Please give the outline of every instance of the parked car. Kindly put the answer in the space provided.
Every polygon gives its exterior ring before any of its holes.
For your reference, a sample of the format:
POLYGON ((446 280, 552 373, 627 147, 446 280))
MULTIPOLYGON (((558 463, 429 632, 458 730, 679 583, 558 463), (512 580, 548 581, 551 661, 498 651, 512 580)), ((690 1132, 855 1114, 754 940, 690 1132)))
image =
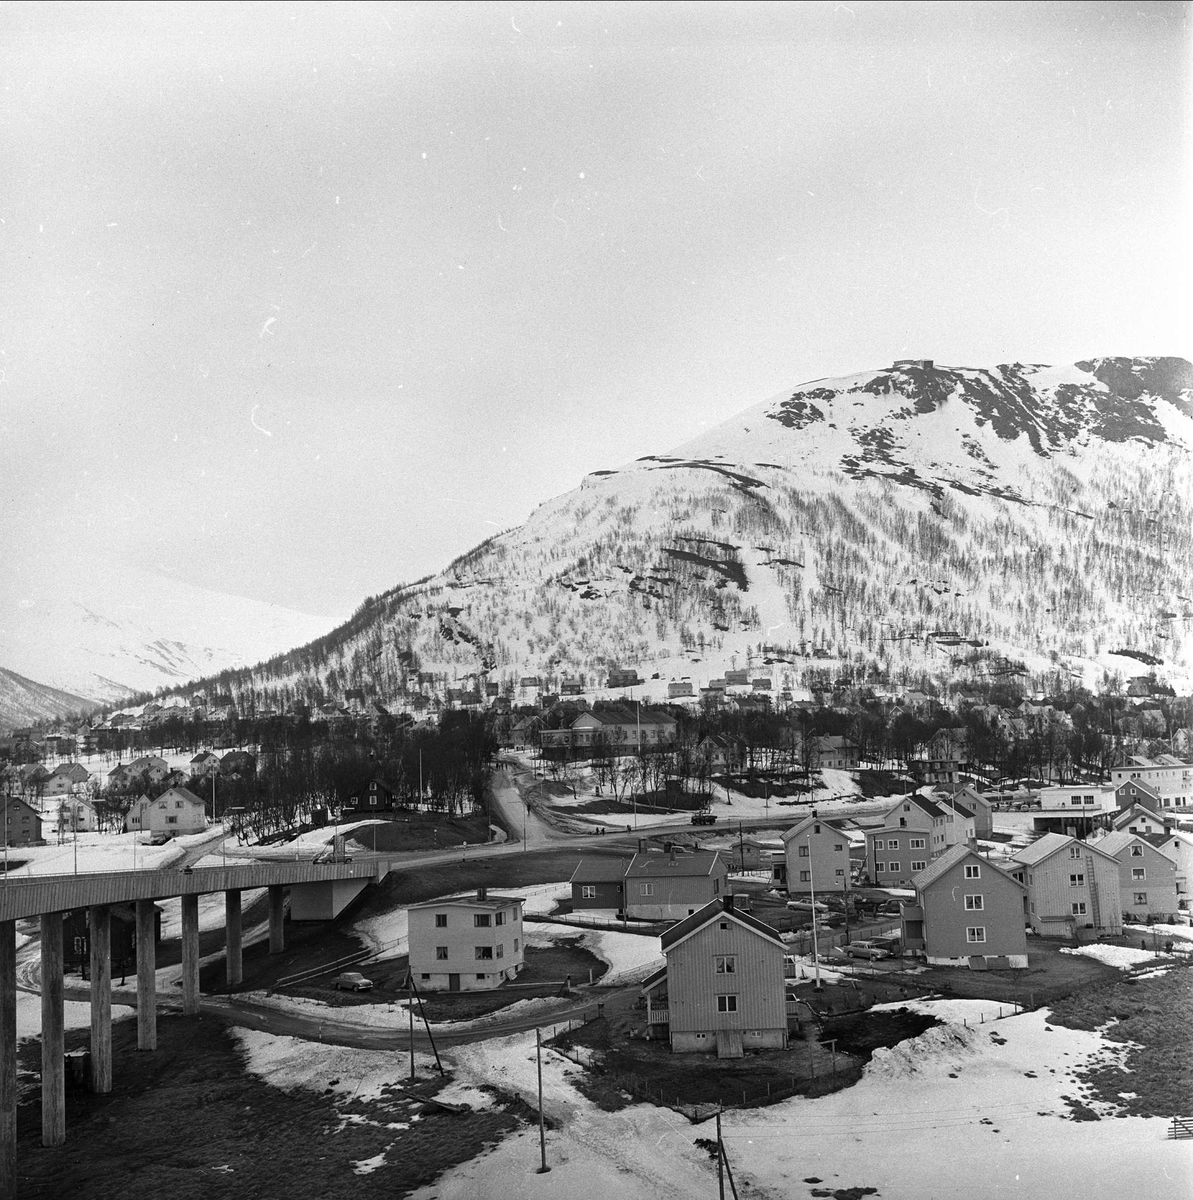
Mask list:
POLYGON ((891 957, 891 952, 879 945, 873 940, 862 940, 850 943, 843 948, 845 954, 852 958, 864 958, 872 960, 878 960, 891 957))
POLYGON ((345 972, 338 975, 333 982, 333 989, 338 990, 364 991, 373 989, 373 981, 366 978, 359 972, 345 972))
POLYGON ((717 820, 717 815, 706 811, 702 811, 694 814, 691 819, 692 825, 709 825, 714 824, 717 820))
POLYGON ((869 939, 872 945, 887 951, 892 956, 897 956, 901 954, 902 948, 901 938, 897 937, 891 936, 889 937, 880 937, 869 939))

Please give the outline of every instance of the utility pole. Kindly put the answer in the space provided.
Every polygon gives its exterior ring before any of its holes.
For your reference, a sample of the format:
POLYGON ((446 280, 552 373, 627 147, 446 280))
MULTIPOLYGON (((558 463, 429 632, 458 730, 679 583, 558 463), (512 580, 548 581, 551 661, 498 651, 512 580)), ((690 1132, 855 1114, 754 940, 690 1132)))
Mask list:
POLYGON ((545 1153, 545 1125, 543 1109, 542 1073, 541 1054, 541 1029, 536 1026, 536 1057, 537 1063, 538 1097, 540 1144, 541 1165, 537 1173, 547 1173, 551 1168, 547 1165, 545 1153))
POLYGON ((725 1200, 724 1175, 724 1154, 721 1131, 721 1107, 719 1103, 716 1115, 717 1156, 719 1200, 725 1200))
POLYGON ((818 991, 822 990, 818 949, 818 928, 814 882, 814 874, 812 856, 811 829, 807 833, 809 853, 808 857, 809 865, 809 877, 811 897, 812 913, 814 970, 814 990, 818 991))

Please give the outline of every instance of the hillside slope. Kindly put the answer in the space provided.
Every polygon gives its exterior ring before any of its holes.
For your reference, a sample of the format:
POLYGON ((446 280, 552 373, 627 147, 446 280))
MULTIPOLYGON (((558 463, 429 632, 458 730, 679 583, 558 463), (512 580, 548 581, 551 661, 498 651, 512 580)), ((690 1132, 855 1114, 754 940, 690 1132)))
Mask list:
POLYGON ((0 667, 0 730, 6 731, 45 719, 56 719, 74 713, 87 711, 93 706, 91 702, 81 697, 36 682, 6 669, 0 667))
POLYGON ((965 678, 1022 669, 1038 678, 1100 680, 1106 671, 1135 675, 1147 664, 1185 691, 1193 678, 1193 368, 1186 360, 1105 358, 1061 367, 1015 364, 980 370, 911 363, 805 385, 755 406, 676 450, 586 477, 580 487, 539 507, 522 526, 488 541, 430 580, 371 599, 341 629, 242 678, 237 685, 276 699, 337 697, 354 685, 392 699, 422 670, 460 681, 475 675, 508 680, 528 672, 584 673, 592 687, 611 663, 637 667, 657 695, 673 677, 701 683, 733 666, 765 668, 774 688, 798 685, 810 664, 854 676, 965 678))

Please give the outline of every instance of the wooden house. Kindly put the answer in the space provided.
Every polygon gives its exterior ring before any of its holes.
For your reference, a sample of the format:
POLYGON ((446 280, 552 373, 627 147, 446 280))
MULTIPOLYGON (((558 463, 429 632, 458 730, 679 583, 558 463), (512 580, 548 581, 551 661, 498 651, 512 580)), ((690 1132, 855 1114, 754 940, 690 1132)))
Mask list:
POLYGON ((1113 856, 1119 862, 1120 902, 1124 921, 1143 922, 1147 919, 1173 921, 1178 910, 1175 859, 1156 846, 1151 840, 1128 831, 1114 831, 1101 838, 1095 843, 1099 849, 1113 856))
POLYGON ((1075 837, 1049 832, 1015 854, 1008 862, 1008 868, 1014 877, 1027 887, 1027 921, 1038 935, 1077 938, 1106 934, 1116 936, 1122 933, 1122 917, 1119 863, 1113 856, 1098 848, 1096 843, 1078 841, 1075 837))
POLYGON ((573 911, 594 910, 609 910, 620 913, 624 910, 626 862, 604 858, 582 859, 571 876, 572 904, 573 911))
POLYGON ((626 870, 624 911, 627 917, 648 920, 680 920, 727 893, 728 866, 717 851, 686 852, 673 845, 666 851, 650 850, 637 853, 626 870))
POLYGON ((841 894, 850 888, 850 868, 849 837, 840 823, 819 816, 814 812, 781 835, 785 856, 787 894, 794 896, 841 894))
POLYGON ((1024 968, 1028 965, 1024 920, 1025 885, 969 845, 959 844, 947 849, 914 877, 915 902, 901 906, 903 947, 934 965, 968 966, 972 969, 1003 968, 1024 968))
POLYGON ((776 930, 736 907, 732 896, 723 896, 705 905, 666 931, 660 941, 667 966, 643 985, 649 1003, 665 989, 667 1026, 673 1052, 716 1052, 720 1058, 739 1058, 748 1050, 787 1048, 787 1024, 784 971, 784 944, 776 930))
POLYGON ((15 796, 9 796, 0 800, 4 814, 4 838, 6 846, 43 845, 41 814, 23 799, 15 796))

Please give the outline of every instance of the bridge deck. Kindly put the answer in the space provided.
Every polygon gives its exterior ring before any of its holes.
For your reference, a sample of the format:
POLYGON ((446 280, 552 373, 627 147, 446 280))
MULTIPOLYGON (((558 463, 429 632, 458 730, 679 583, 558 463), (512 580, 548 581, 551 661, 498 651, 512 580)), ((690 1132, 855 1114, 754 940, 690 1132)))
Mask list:
POLYGON ((379 882, 388 874, 389 862, 372 860, 355 863, 318 864, 309 862, 270 861, 247 865, 203 867, 184 870, 147 870, 0 879, 0 921, 14 920, 47 913, 140 900, 157 900, 176 896, 350 879, 369 879, 379 882))

